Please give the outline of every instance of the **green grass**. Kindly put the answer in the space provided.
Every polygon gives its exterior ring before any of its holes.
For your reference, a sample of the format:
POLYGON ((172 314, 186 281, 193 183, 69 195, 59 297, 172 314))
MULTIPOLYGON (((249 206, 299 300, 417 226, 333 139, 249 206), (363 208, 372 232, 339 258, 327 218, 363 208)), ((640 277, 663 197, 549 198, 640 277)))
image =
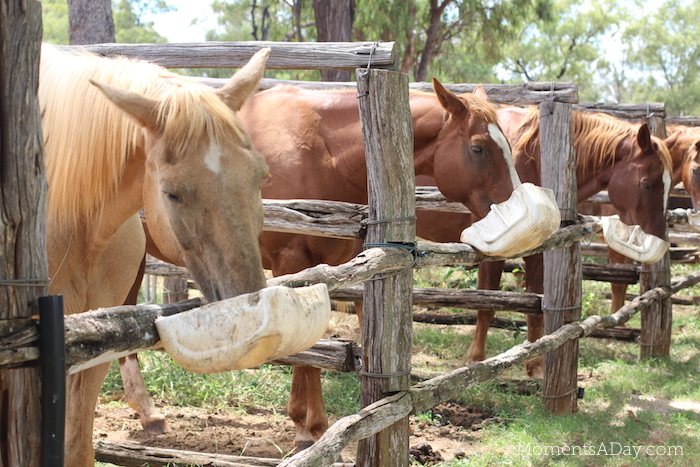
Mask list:
MULTIPOLYGON (((439 464, 446 467, 506 465, 521 466, 695 466, 700 456, 700 414, 686 410, 671 410, 667 415, 640 408, 631 416, 627 407, 640 399, 655 399, 673 402, 700 402, 700 310, 694 307, 674 307, 674 321, 670 359, 640 360, 638 345, 590 338, 580 340, 579 374, 585 377, 579 385, 585 388, 585 397, 578 403, 578 414, 555 416, 544 411, 540 397, 519 395, 505 390, 495 383, 487 383, 465 391, 460 398, 465 402, 490 409, 499 420, 476 433, 466 428, 460 435, 464 441, 476 447, 468 458, 439 464), (627 446, 649 447, 681 446, 683 456, 614 455, 627 446), (577 449, 578 455, 566 455, 562 448, 577 449)), ((290 392, 291 369, 264 365, 258 369, 211 375, 198 375, 184 371, 161 352, 145 352, 141 354, 145 379, 151 396, 170 405, 233 408, 244 410, 256 408, 283 415, 290 392)), ((414 354, 420 362, 413 364, 416 369, 444 372, 461 366, 472 336, 470 327, 415 324, 414 329, 414 354)), ((329 415, 341 417, 358 411, 359 381, 356 375, 327 372, 324 376, 324 399, 329 415)), ((416 273, 416 285, 423 287, 475 287, 476 272, 458 268, 436 268, 416 273)), ((585 281, 583 291, 584 315, 609 314, 609 301, 599 298, 602 292, 609 290, 607 284, 585 281)), ((525 333, 493 329, 489 333, 488 356, 496 355, 525 340, 525 333)), ((104 389, 105 394, 122 392, 117 364, 111 368, 104 389)), ((698 267, 673 265, 672 276, 680 276, 694 271, 698 267)), ((513 274, 504 274, 504 286, 517 287, 513 274)), ((508 376, 525 377, 521 366, 507 371, 508 376)), ((418 414, 418 420, 433 421, 433 413, 418 414)), ((699 291, 695 288, 682 291, 683 295, 698 295, 699 291)), ((522 320, 522 314, 498 314, 522 320)), ((628 324, 639 327, 639 317, 628 324)))

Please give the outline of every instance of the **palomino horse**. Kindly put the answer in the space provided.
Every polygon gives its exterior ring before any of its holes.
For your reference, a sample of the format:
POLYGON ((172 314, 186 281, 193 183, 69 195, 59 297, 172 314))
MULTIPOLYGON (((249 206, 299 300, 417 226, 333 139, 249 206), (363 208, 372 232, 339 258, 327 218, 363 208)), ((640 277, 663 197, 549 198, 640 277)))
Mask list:
MULTIPOLYGON (((576 157, 576 173, 579 204, 601 190, 607 189, 612 203, 623 222, 638 225, 647 233, 663 238, 666 224, 666 205, 671 184, 672 162, 667 148, 663 141, 651 136, 647 125, 643 124, 637 128, 632 125, 602 114, 595 114, 573 111, 573 128, 576 157)), ((539 115, 536 109, 522 109, 522 123, 513 131, 512 138, 515 165, 522 180, 540 184, 539 115)), ((480 310, 474 338, 468 352, 468 361, 479 361, 485 358, 486 333, 495 312, 480 310)), ((525 258, 526 264, 526 288, 529 292, 543 293, 542 255, 525 258)), ((502 264, 498 262, 481 264, 479 272, 479 288, 496 289, 499 284, 502 264)), ((528 340, 542 336, 543 315, 528 315, 528 340)), ((530 376, 542 376, 542 358, 538 358, 527 363, 527 371, 530 376)), ((627 258, 613 251, 611 262, 624 262, 627 258)))
MULTIPOLYGON (((144 255, 145 241, 137 211, 145 207, 154 237, 161 238, 169 254, 186 264, 208 300, 216 300, 258 290, 266 286, 258 243, 263 217, 260 187, 269 170, 234 114, 260 82, 269 49, 261 51, 218 92, 149 63, 122 59, 111 60, 81 53, 66 53, 46 44, 42 50, 39 94, 44 132, 49 196, 47 219, 47 243, 51 294, 63 294, 66 314, 123 304, 144 255)), ((109 364, 105 363, 69 375, 66 428, 66 466, 93 466, 92 431, 95 404, 109 364)))
MULTIPOLYGON (((279 86, 257 94, 248 101, 238 115, 270 167, 271 176, 263 186, 263 197, 275 199, 323 199, 366 204, 368 200, 366 167, 356 91, 312 91, 286 86, 279 86)), ((504 201, 520 183, 512 162, 510 147, 499 126, 494 108, 486 100, 486 94, 479 86, 474 94, 455 95, 434 79, 435 93, 411 92, 409 97, 414 131, 414 158, 416 174, 423 174, 434 178, 440 191, 451 200, 465 204, 478 220, 487 214, 492 204, 504 201)), ((351 260, 356 251, 357 241, 269 232, 263 232, 261 239, 263 264, 276 275, 292 273, 323 263, 338 264, 351 260)), ((295 444, 300 450, 319 438, 328 427, 321 391, 321 369, 295 366, 288 411, 297 428, 295 444)), ((133 406, 146 406, 142 401, 133 406)))

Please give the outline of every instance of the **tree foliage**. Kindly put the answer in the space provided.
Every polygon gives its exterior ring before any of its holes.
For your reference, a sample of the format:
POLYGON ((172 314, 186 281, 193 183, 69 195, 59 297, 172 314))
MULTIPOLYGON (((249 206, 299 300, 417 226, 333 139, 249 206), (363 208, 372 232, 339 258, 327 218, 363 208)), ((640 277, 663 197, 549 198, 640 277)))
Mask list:
POLYGON ((157 33, 153 27, 154 22, 144 22, 141 18, 148 13, 165 13, 174 9, 163 0, 143 0, 135 1, 123 0, 113 1, 114 16, 116 35, 116 42, 121 43, 152 43, 167 42, 166 38, 157 33))
POLYGON ((552 20, 538 21, 522 29, 516 40, 507 46, 507 56, 500 65, 504 77, 511 81, 573 81, 578 83, 580 96, 585 100, 597 100, 600 96, 600 91, 595 86, 593 80, 599 66, 608 65, 604 55, 605 49, 604 39, 618 30, 620 19, 625 16, 615 0, 560 0, 553 5, 552 20))
POLYGON ((358 0, 356 27, 358 40, 391 40, 397 42, 402 56, 402 71, 411 73, 416 81, 425 81, 432 75, 437 75, 449 81, 466 81, 483 80, 488 77, 490 82, 495 78, 490 68, 501 59, 504 45, 514 38, 522 26, 536 19, 545 20, 550 16, 551 0, 410 0, 406 1, 384 0, 358 0), (387 12, 383 16, 378 12, 387 12))
POLYGON ((640 77, 635 84, 648 96, 648 100, 665 102, 668 115, 700 115, 700 25, 697 21, 700 17, 700 1, 667 0, 652 14, 637 15, 635 20, 626 28, 624 36, 629 48, 630 60, 641 70, 640 77))
MULTIPOLYGON (((157 33, 153 27, 153 22, 145 22, 140 19, 147 13, 163 13, 174 9, 163 0, 116 0, 112 2, 116 41, 124 43, 144 43, 167 42, 166 38, 157 33)), ((42 4, 44 31, 43 41, 63 45, 69 44, 69 28, 67 0, 43 0, 42 4)))
MULTIPOLYGON (((665 0, 661 3, 644 0, 356 0, 352 37, 356 41, 395 41, 404 71, 414 80, 429 80, 433 75, 446 82, 480 82, 571 81, 578 83, 580 100, 602 100, 625 103, 665 102, 668 114, 700 115, 700 23, 700 0, 665 0)), ((251 40, 289 41, 314 41, 318 39, 312 0, 213 0, 210 5, 219 25, 206 33, 206 40, 246 41, 251 40)), ((155 32, 152 24, 141 20, 146 12, 168 11, 167 2, 162 0, 113 0, 117 42, 161 42, 166 40, 155 32)), ((44 40, 66 44, 68 40, 66 0, 44 0, 44 40)), ((294 79, 321 79, 317 71, 268 71, 267 76, 294 79)), ((212 76, 230 76, 230 70, 197 70, 212 76)))
POLYGON ((43 41, 61 45, 69 45, 68 8, 67 0, 42 0, 43 26, 43 41))

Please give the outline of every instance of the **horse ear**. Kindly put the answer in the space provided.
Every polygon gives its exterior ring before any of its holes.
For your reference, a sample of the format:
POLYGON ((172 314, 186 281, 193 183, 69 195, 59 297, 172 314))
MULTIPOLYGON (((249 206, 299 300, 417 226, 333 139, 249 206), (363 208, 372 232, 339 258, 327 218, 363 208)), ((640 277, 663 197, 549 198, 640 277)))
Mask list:
POLYGON ((652 150, 653 146, 652 143, 651 136, 648 124, 645 121, 640 127, 637 134, 637 141, 640 148, 644 151, 652 150))
POLYGON ((480 84, 475 87, 475 88, 472 93, 473 95, 482 99, 485 101, 489 101, 488 95, 485 90, 483 86, 480 84))
POLYGON ((158 102, 154 100, 133 92, 95 81, 90 78, 90 83, 99 88, 109 100, 139 123, 140 125, 153 131, 158 131, 159 127, 158 122, 158 102))
POLYGON ((238 111, 251 94, 255 91, 263 75, 265 68, 265 64, 271 50, 270 48, 263 48, 255 53, 248 63, 234 74, 233 76, 218 92, 223 101, 234 111, 238 111))
POLYGON ((437 79, 433 77, 432 84, 439 101, 443 108, 452 115, 458 115, 467 110, 466 104, 453 93, 444 87, 437 79))

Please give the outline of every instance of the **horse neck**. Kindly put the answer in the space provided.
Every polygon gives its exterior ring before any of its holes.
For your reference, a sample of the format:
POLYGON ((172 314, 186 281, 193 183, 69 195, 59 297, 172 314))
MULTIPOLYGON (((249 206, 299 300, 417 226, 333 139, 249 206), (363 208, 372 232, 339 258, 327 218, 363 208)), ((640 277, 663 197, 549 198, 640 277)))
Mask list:
POLYGON ((410 93, 410 106, 413 124, 414 140, 414 163, 416 175, 420 175, 433 176, 433 166, 435 157, 438 138, 443 128, 447 118, 446 113, 440 105, 434 96, 410 93))
MULTIPOLYGON (((133 222, 134 217, 143 206, 143 174, 145 166, 145 159, 141 153, 129 159, 117 191, 105 205, 100 219, 82 220, 74 224, 67 225, 51 218, 47 219, 46 236, 51 284, 49 288, 51 294, 63 293, 67 314, 105 306, 113 306, 120 303, 114 303, 110 295, 90 292, 91 285, 97 278, 105 276, 103 266, 108 248, 117 251, 125 246, 114 243, 124 242, 124 238, 114 239, 128 220, 133 222)), ((129 266, 128 258, 121 258, 118 253, 112 255, 118 262, 124 261, 124 268, 129 266)), ((133 255, 143 257, 143 252, 134 251, 133 255)))
POLYGON ((698 138, 698 135, 694 136, 690 134, 683 134, 678 137, 677 142, 671 147, 669 151, 671 155, 673 167, 673 185, 675 185, 681 181, 684 166, 688 160, 690 148, 698 138))
POLYGON ((146 156, 140 147, 134 155, 130 156, 124 170, 116 194, 105 204, 103 219, 98 228, 92 232, 94 244, 96 249, 103 247, 126 221, 144 207, 143 194, 143 188, 146 156))

